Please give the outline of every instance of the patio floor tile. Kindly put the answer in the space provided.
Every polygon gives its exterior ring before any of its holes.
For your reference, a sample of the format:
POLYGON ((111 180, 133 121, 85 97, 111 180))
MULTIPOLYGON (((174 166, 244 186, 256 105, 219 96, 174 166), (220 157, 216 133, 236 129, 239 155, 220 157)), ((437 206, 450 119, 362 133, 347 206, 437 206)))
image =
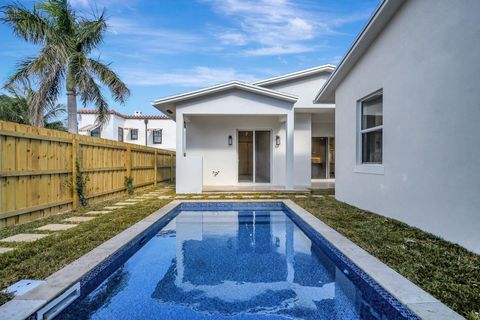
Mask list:
POLYGON ((122 206, 129 205, 133 205, 136 203, 126 202, 117 202, 119 203, 115 203, 114 206, 122 206))
POLYGON ((158 199, 168 199, 172 197, 169 196, 159 196, 158 199))
POLYGON ((105 209, 112 210, 124 208, 124 206, 108 206, 104 207, 105 209))
POLYGON ((79 225, 77 224, 49 224, 45 225, 36 229, 36 230, 47 231, 61 231, 70 229, 75 227, 79 225))
POLYGON ((295 198, 307 198, 307 196, 305 195, 295 195, 295 198))
POLYGON ((196 199, 203 198, 203 196, 201 195, 194 195, 196 196, 192 196, 192 198, 196 199))
POLYGON ((324 196, 322 195, 312 195, 312 197, 317 198, 324 198, 324 196))
POLYGON ((49 235, 45 234, 33 234, 22 233, 2 239, 0 239, 0 242, 33 242, 40 239, 45 237, 49 235))
POLYGON ((1 254, 11 251, 15 250, 15 248, 7 247, 0 247, 0 254, 1 254))
POLYGON ((70 218, 65 219, 61 222, 77 222, 81 223, 82 222, 86 222, 95 219, 95 217, 72 217, 70 218))
POLYGON ((207 197, 210 199, 217 199, 221 197, 217 195, 216 195, 212 195, 207 197))
POLYGON ((175 199, 183 199, 187 198, 187 196, 175 196, 175 199))

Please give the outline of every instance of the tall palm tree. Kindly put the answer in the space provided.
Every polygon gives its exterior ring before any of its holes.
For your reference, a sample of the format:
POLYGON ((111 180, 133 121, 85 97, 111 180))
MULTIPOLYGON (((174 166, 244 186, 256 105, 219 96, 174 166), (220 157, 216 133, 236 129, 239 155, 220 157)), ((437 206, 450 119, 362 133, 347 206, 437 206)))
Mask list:
MULTIPOLYGON (((30 82, 22 82, 21 85, 10 86, 6 88, 10 95, 0 95, 0 120, 10 121, 22 124, 27 124, 34 125, 35 119, 38 119, 38 116, 32 113, 31 103, 37 93, 30 87, 30 82)), ((62 122, 63 121, 58 120, 60 116, 63 116, 66 112, 66 107, 62 104, 57 104, 52 100, 47 100, 42 108, 42 115, 43 123, 39 126, 58 130, 67 131, 62 122)))
POLYGON ((33 77, 38 83, 38 90, 31 107, 36 115, 34 123, 41 125, 43 122, 41 118, 42 112, 38 112, 47 99, 56 101, 64 84, 67 94, 68 124, 68 130, 74 133, 78 132, 77 119, 77 94, 85 106, 89 103, 93 103, 97 110, 97 124, 104 124, 108 119, 108 105, 103 95, 99 82, 108 87, 115 101, 123 104, 130 93, 128 88, 110 68, 108 64, 104 64, 97 59, 90 58, 89 54, 102 43, 107 27, 104 13, 97 15, 91 20, 77 15, 70 5, 67 0, 47 0, 35 4, 31 11, 17 3, 0 7, 0 11, 3 15, 0 20, 12 27, 14 33, 26 41, 43 46, 38 56, 21 61, 16 72, 8 81, 6 87, 22 79, 33 77))

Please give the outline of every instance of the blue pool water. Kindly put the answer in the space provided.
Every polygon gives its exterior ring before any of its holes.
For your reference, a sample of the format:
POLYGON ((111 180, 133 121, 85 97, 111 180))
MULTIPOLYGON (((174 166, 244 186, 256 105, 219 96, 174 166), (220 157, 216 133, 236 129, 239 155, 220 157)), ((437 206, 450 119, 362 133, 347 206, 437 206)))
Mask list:
POLYGON ((189 207, 173 213, 160 231, 154 230, 154 236, 144 244, 135 253, 89 293, 64 311, 58 318, 63 319, 380 319, 415 319, 410 313, 370 280, 351 267, 351 263, 334 262, 338 254, 322 244, 322 238, 306 236, 308 226, 302 230, 292 219, 297 221, 299 217, 283 208, 277 206, 269 210, 244 210, 214 211, 189 207))

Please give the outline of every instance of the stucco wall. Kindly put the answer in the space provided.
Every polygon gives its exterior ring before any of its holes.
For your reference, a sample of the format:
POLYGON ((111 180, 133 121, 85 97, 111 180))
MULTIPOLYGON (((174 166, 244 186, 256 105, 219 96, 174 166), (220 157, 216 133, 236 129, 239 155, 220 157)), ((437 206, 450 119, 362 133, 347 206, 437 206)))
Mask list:
POLYGON ((335 105, 325 104, 314 104, 313 101, 318 91, 323 85, 331 74, 328 72, 322 73, 306 77, 300 79, 296 79, 289 81, 268 85, 264 85, 264 87, 296 95, 300 98, 298 100, 295 104, 296 109, 303 108, 312 109, 317 109, 321 107, 326 108, 333 108, 335 105))
MULTIPOLYGON (((118 127, 127 128, 138 128, 138 140, 131 140, 130 130, 124 130, 124 142, 141 145, 145 145, 145 126, 144 119, 125 119, 117 115, 110 115, 108 122, 103 127, 101 133, 101 138, 118 141, 118 127)), ((153 144, 153 134, 151 130, 147 132, 147 146, 170 150, 175 150, 176 144, 176 135, 175 122, 170 119, 149 119, 148 125, 148 129, 162 129, 162 144, 153 144)), ((95 123, 96 114, 78 114, 79 128, 95 123)), ((86 132, 80 132, 80 134, 89 134, 86 132)))
POLYGON ((278 116, 259 116, 255 117, 247 116, 198 116, 192 118, 187 124, 186 135, 187 133, 186 146, 187 156, 199 157, 203 157, 203 185, 238 185, 237 136, 237 129, 244 130, 272 130, 271 137, 272 164, 271 177, 272 185, 283 185, 285 182, 285 135, 284 124, 281 123, 278 116), (282 143, 277 149, 274 145, 276 134, 280 135, 282 143), (233 142, 231 146, 228 145, 228 137, 230 134, 233 138, 233 142), (218 171, 216 177, 212 172, 218 171))
POLYGON ((401 9, 338 88, 336 94, 336 198, 353 205, 403 221, 462 245, 475 252, 480 253, 480 132, 479 128, 480 118, 480 24, 477 16, 480 11, 480 1, 471 0, 455 1, 422 0, 418 1, 408 1, 401 9), (383 89, 384 138, 383 151, 384 174, 372 174, 355 172, 356 158, 356 116, 357 100, 379 89, 383 89))

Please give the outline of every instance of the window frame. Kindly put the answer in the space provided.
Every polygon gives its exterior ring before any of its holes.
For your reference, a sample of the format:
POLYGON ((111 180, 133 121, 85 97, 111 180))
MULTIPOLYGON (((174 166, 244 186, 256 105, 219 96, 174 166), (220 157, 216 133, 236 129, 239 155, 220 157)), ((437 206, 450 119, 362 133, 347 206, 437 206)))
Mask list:
POLYGON ((98 127, 94 128, 94 129, 90 131, 90 136, 92 137, 96 137, 101 138, 101 132, 100 127, 98 127), (98 136, 96 133, 93 132, 98 132, 98 136))
POLYGON ((124 142, 124 128, 120 127, 118 127, 117 130, 117 140, 120 142, 124 142), (121 131, 121 135, 120 133, 121 131))
POLYGON ((358 100, 357 101, 357 119, 356 133, 357 137, 356 156, 354 170, 354 172, 362 173, 379 174, 384 174, 384 140, 384 99, 383 89, 379 89, 358 100), (363 162, 363 143, 362 139, 364 134, 378 131, 382 131, 382 162, 363 162), (382 124, 371 128, 362 129, 363 105, 364 102, 380 97, 382 97, 382 124))
POLYGON ((155 144, 162 144, 163 140, 163 129, 155 129, 153 130, 152 131, 152 143, 155 144), (160 136, 158 137, 160 137, 160 141, 159 142, 155 140, 155 133, 158 132, 159 132, 160 136))
POLYGON ((130 130, 130 140, 138 140, 138 134, 139 130, 137 128, 133 128, 131 129, 130 130), (133 132, 134 133, 135 131, 135 138, 134 136, 133 132))

